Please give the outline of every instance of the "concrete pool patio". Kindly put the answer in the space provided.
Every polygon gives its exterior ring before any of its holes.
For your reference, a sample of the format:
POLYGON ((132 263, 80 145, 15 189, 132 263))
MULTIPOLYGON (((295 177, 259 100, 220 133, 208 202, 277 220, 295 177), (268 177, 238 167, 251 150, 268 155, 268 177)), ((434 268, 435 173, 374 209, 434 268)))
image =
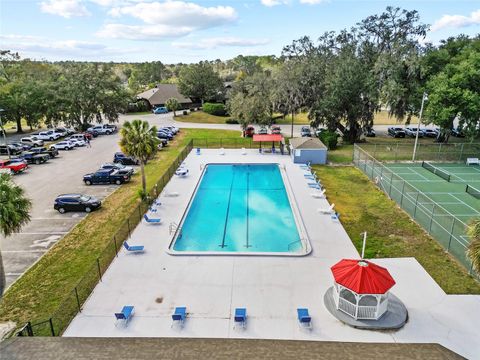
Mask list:
POLYGON ((197 156, 194 149, 184 161, 190 173, 187 177, 175 177, 168 183, 160 197, 161 205, 156 214, 162 218, 162 225, 139 224, 128 241, 130 245, 145 245, 144 254, 131 254, 121 251, 78 314, 62 336, 71 337, 187 337, 275 339, 363 342, 438 343, 470 359, 480 358, 480 339, 477 326, 480 322, 480 296, 466 295, 446 295, 414 258, 375 259, 374 262, 388 269, 397 283, 391 291, 403 301, 409 312, 409 321, 401 330, 379 332, 354 329, 338 321, 328 312, 323 303, 323 295, 334 282, 329 267, 343 258, 359 258, 358 254, 341 223, 332 221, 331 216, 320 214, 316 209, 329 207, 327 200, 312 197, 302 169, 287 156, 267 154, 259 154, 257 150, 246 150, 246 155, 242 155, 242 150, 225 150, 225 156, 217 149, 202 150, 197 156), (169 223, 179 223, 201 174, 201 165, 208 163, 270 163, 284 164, 313 252, 303 257, 263 256, 173 256, 166 252, 172 238, 169 232, 169 223), (114 314, 125 305, 135 305, 135 313, 128 326, 116 325, 114 314), (301 329, 298 325, 295 310, 299 307, 308 307, 312 318, 312 330, 301 329), (187 306, 188 317, 183 328, 172 327, 171 315, 176 306, 187 306), (233 312, 236 307, 247 307, 247 324, 245 329, 233 329, 233 312), (174 192, 179 193, 176 197, 165 196, 174 192))

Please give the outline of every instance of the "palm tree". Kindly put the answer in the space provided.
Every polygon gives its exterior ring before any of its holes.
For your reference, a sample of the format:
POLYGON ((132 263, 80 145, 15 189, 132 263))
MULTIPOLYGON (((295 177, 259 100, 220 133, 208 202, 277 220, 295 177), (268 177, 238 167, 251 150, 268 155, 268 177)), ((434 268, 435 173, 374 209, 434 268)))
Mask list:
POLYGON ((176 116, 176 109, 177 111, 180 107, 180 104, 176 98, 170 98, 166 101, 165 105, 169 111, 170 110, 173 111, 174 115, 175 118, 176 116))
POLYGON ((472 261, 473 268, 476 272, 480 274, 480 218, 476 218, 471 220, 468 225, 467 232, 468 235, 471 240, 471 242, 466 252, 467 257, 472 261))
POLYGON ((120 146, 123 152, 128 155, 137 158, 140 162, 142 182, 143 195, 146 196, 146 184, 145 171, 144 167, 148 160, 156 153, 159 142, 157 135, 157 130, 155 126, 150 127, 149 123, 147 121, 137 120, 133 120, 132 122, 126 121, 121 130, 121 135, 120 146))
MULTIPOLYGON (((9 174, 0 174, 0 232, 3 236, 7 237, 13 233, 19 231, 30 219, 29 211, 31 207, 31 201, 24 196, 24 190, 20 187, 12 182, 9 174)), ((0 250, 0 299, 4 291, 6 282, 1 252, 0 250)))

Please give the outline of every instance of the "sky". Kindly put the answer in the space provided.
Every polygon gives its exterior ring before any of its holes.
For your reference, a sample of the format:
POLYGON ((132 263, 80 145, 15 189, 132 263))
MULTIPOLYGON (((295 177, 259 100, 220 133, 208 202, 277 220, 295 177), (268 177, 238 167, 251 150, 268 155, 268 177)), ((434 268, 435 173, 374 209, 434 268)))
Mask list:
POLYGON ((389 5, 418 11, 422 22, 431 25, 426 41, 436 44, 442 39, 460 34, 475 35, 480 33, 480 0, 415 0, 389 1, 373 0, 204 0, 39 0, 0 0, 0 48, 19 52, 20 56, 40 60, 77 60, 127 62, 160 61, 164 63, 190 63, 202 60, 229 59, 239 55, 280 55, 282 48, 294 40, 306 35, 315 40, 326 31, 336 31, 350 27, 370 15, 380 13, 389 5))

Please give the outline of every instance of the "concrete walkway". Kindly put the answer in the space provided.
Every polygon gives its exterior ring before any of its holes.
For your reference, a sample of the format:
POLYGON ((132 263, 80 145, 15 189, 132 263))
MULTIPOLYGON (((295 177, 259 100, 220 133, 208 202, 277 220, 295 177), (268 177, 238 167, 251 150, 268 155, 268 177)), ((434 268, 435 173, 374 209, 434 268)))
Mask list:
POLYGON ((391 259, 375 259, 374 262, 389 269, 397 284, 392 290, 405 304, 409 312, 409 322, 399 331, 370 331, 355 329, 345 325, 332 316, 324 306, 323 296, 333 282, 330 267, 342 258, 358 258, 358 254, 342 225, 326 215, 320 215, 316 209, 328 207, 328 200, 312 198, 301 168, 291 162, 289 156, 273 155, 262 155, 253 150, 247 150, 248 155, 241 155, 241 150, 227 150, 223 157, 218 150, 203 150, 201 155, 190 154, 185 161, 191 173, 187 178, 173 177, 160 197, 162 204, 158 212, 164 223, 157 227, 142 222, 134 231, 129 241, 131 245, 145 244, 146 252, 140 255, 127 254, 123 250, 109 268, 83 308, 64 333, 68 337, 175 337, 275 339, 360 342, 410 343, 415 342, 438 343, 471 359, 477 358, 480 353, 480 338, 478 334, 480 296, 446 295, 414 258, 391 259), (179 223, 201 174, 201 165, 214 162, 270 162, 284 165, 313 249, 311 254, 305 257, 231 256, 173 256, 165 253, 172 239, 168 229, 170 222, 179 223), (119 311, 123 305, 135 305, 135 315, 127 327, 115 326, 114 312, 119 311), (296 307, 308 307, 312 316, 313 330, 306 331, 297 325, 296 307), (187 306, 188 316, 184 328, 171 328, 171 315, 175 306, 187 306), (236 307, 247 307, 247 326, 245 330, 234 329, 232 314, 236 307), (178 198, 164 196, 172 192, 179 192, 178 198))

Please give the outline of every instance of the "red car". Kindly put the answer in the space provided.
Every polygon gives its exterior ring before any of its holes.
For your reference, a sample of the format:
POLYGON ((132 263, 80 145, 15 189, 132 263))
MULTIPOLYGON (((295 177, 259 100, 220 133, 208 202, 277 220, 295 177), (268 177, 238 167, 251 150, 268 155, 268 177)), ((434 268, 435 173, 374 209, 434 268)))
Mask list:
POLYGON ((81 133, 84 135, 85 139, 91 140, 93 139, 93 135, 91 134, 92 133, 86 132, 81 133))
POLYGON ((254 133, 255 135, 255 130, 253 126, 249 125, 251 126, 247 126, 244 132, 244 136, 247 137, 253 137, 254 133))
POLYGON ((26 168, 27 170, 27 166, 28 165, 23 162, 12 162, 9 160, 0 160, 0 169, 9 169, 13 174, 17 174, 24 171, 26 168))

